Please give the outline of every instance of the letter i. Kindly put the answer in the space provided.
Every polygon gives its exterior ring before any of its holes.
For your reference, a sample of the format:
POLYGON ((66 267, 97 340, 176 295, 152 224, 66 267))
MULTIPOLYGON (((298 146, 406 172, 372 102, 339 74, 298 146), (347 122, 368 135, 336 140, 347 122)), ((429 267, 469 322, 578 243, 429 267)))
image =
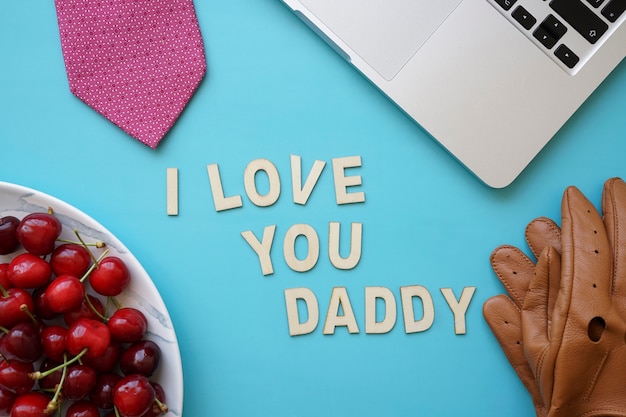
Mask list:
POLYGON ((166 191, 167 213, 168 216, 178 216, 178 168, 167 168, 166 173, 166 191))

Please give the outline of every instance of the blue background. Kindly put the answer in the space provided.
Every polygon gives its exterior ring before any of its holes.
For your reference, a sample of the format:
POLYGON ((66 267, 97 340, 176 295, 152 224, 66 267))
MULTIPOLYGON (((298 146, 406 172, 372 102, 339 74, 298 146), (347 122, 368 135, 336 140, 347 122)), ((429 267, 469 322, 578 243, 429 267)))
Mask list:
POLYGON ((489 254, 498 244, 509 243, 524 247, 523 230, 528 221, 541 215, 557 218, 562 190, 573 183, 598 205, 603 181, 612 176, 626 177, 626 66, 623 62, 511 187, 493 190, 479 182, 276 0, 195 1, 206 49, 209 72, 186 111, 156 151, 132 139, 70 94, 63 65, 53 2, 8 1, 0 3, 0 179, 38 189, 68 202, 103 224, 131 250, 151 275, 169 308, 179 338, 185 374, 185 415, 190 416, 361 416, 534 416, 531 402, 482 318, 481 307, 487 297, 503 291, 489 266, 489 254), (362 262, 351 271, 333 269, 325 254, 329 221, 364 223, 362 262), (293 273, 282 258, 282 236, 295 223, 311 224, 320 236, 321 254, 318 264, 309 273, 293 273), (242 173, 249 162, 258 158, 271 159, 281 174, 282 190, 279 202, 268 208, 255 207, 245 196, 242 173), (283 290, 295 287, 312 288, 320 304, 320 324, 312 335, 289 337, 283 290), (364 334, 364 287, 381 285, 392 290, 398 302, 398 320, 392 332, 381 336, 364 334), (401 320, 399 288, 410 284, 428 287, 435 304, 435 322, 428 331, 406 335, 401 320), (362 166, 349 172, 362 177, 366 203, 338 206, 334 199, 331 159, 354 155, 362 157, 362 166), (339 329, 332 337, 321 334, 332 287, 346 286, 361 330, 357 335, 339 329), (293 204, 290 185, 290 154, 299 155, 306 173, 317 159, 328 163, 307 205, 293 204), (278 226, 272 254, 275 274, 263 277, 256 257, 239 233, 249 229, 259 237, 266 225, 278 226), (458 297, 465 286, 478 287, 467 314, 467 335, 454 335, 452 315, 439 290, 450 286, 458 297), (226 195, 242 194, 243 208, 217 213, 214 208, 205 165, 218 163, 226 195), (169 166, 179 168, 180 215, 166 216, 165 172, 169 166))

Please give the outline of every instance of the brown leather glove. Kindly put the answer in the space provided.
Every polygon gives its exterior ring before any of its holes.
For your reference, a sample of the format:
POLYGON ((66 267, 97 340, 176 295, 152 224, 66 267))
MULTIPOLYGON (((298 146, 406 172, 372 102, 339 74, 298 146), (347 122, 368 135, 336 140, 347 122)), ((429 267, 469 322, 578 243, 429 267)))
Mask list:
MULTIPOLYGON (((535 272, 535 263, 519 249, 509 245, 502 245, 493 251, 490 258, 492 268, 506 289, 508 295, 498 295, 490 298, 483 304, 483 314, 486 320, 507 358, 531 396, 537 417, 546 417, 547 409, 540 392, 532 370, 529 365, 525 355, 522 337, 521 310, 531 280, 535 272)), ((541 217, 530 222, 526 228, 525 234, 527 243, 536 258, 544 247, 555 247, 560 251, 560 231, 557 225, 548 218, 541 217)))
POLYGON ((521 314, 522 334, 524 350, 550 417, 626 416, 626 255, 626 236, 620 226, 626 226, 626 182, 613 178, 605 183, 602 202, 604 222, 593 206, 577 188, 570 187, 565 191, 562 202, 561 255, 549 245, 542 251, 523 303, 521 314), (554 286, 557 281, 558 289, 554 295, 554 286), (560 269, 560 277, 553 274, 560 269))

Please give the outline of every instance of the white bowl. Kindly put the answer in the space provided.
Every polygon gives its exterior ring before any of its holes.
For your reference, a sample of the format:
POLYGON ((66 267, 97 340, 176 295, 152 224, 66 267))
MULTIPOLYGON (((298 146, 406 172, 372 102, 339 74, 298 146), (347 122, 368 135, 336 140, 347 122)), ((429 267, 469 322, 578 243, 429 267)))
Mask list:
MULTIPOLYGON (((156 287, 144 268, 126 247, 120 241, 98 222, 74 207, 54 197, 29 188, 0 181, 0 217, 12 215, 20 219, 30 213, 47 211, 50 206, 63 225, 62 239, 77 240, 73 230, 77 230, 85 242, 104 241, 110 255, 118 256, 124 260, 131 274, 131 282, 126 290, 115 298, 123 306, 137 308, 144 313, 148 321, 148 338, 158 344, 162 352, 162 357, 159 368, 150 379, 160 384, 164 389, 169 410, 166 417, 182 416, 183 398, 183 379, 180 352, 174 328, 166 307, 156 287)), ((0 255, 0 262, 8 262, 14 255, 0 255)), ((94 254, 102 251, 97 249, 94 254)))

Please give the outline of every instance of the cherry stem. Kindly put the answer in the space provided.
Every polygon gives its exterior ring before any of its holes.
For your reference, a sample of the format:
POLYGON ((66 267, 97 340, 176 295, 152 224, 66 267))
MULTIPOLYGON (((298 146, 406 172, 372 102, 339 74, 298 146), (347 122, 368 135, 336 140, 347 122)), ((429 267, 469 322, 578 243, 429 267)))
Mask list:
POLYGON ((121 308, 122 306, 117 300, 115 297, 111 296, 107 296, 105 306, 104 305, 105 313, 106 318, 105 319, 107 322, 108 320, 110 304, 113 304, 113 306, 116 310, 121 308))
POLYGON ((6 334, 10 333, 9 332, 9 329, 8 329, 4 327, 0 326, 0 331, 6 334))
POLYGON ((93 254, 89 249, 87 244, 84 241, 80 235, 77 229, 74 229, 74 233, 83 246, 87 249, 92 259, 96 265, 97 266, 98 261, 93 254))
MULTIPOLYGON (((66 378, 67 370, 67 366, 64 366, 62 370, 62 374, 59 382, 55 390, 53 398, 49 402, 45 411, 46 414, 50 414, 55 411, 58 407, 58 402, 59 396, 61 392, 62 387, 66 378)), ((67 357, 64 353, 64 361, 67 361, 67 357)), ((86 351, 86 347, 85 349, 82 351, 86 351)))
POLYGON ((98 267, 99 262, 109 253, 109 250, 107 249, 96 259, 90 251, 90 253, 94 262, 90 267, 80 279, 80 282, 84 282, 94 269, 98 267))
POLYGON ((25 313, 32 321, 37 328, 39 325, 39 323, 34 315, 31 313, 26 304, 21 304, 19 308, 21 312, 25 313))
POLYGON ((57 242, 80 245, 86 247, 95 247, 99 249, 102 248, 106 247, 106 243, 102 241, 98 241, 90 243, 87 243, 83 241, 75 241, 67 239, 62 239, 58 238, 57 242))
POLYGON ((168 406, 157 398, 155 398, 155 402, 161 411, 163 413, 167 413, 169 410, 168 406))
POLYGON ((85 293, 85 299, 87 304, 94 314, 95 314, 104 321, 108 321, 108 318, 104 315, 101 314, 96 308, 91 301, 91 300, 87 293, 85 293))
POLYGON ((29 374, 29 377, 34 380, 38 380, 46 377, 53 373, 70 365, 80 360, 80 359, 88 350, 87 346, 85 348, 70 360, 66 360, 59 365, 55 367, 43 372, 37 371, 29 374))
POLYGON ((3 298, 8 298, 9 296, 9 294, 7 290, 0 284, 0 291, 2 294, 3 298))
POLYGON ((108 297, 108 298, 114 306, 116 309, 120 309, 122 306, 117 300, 115 297, 111 296, 108 297))

